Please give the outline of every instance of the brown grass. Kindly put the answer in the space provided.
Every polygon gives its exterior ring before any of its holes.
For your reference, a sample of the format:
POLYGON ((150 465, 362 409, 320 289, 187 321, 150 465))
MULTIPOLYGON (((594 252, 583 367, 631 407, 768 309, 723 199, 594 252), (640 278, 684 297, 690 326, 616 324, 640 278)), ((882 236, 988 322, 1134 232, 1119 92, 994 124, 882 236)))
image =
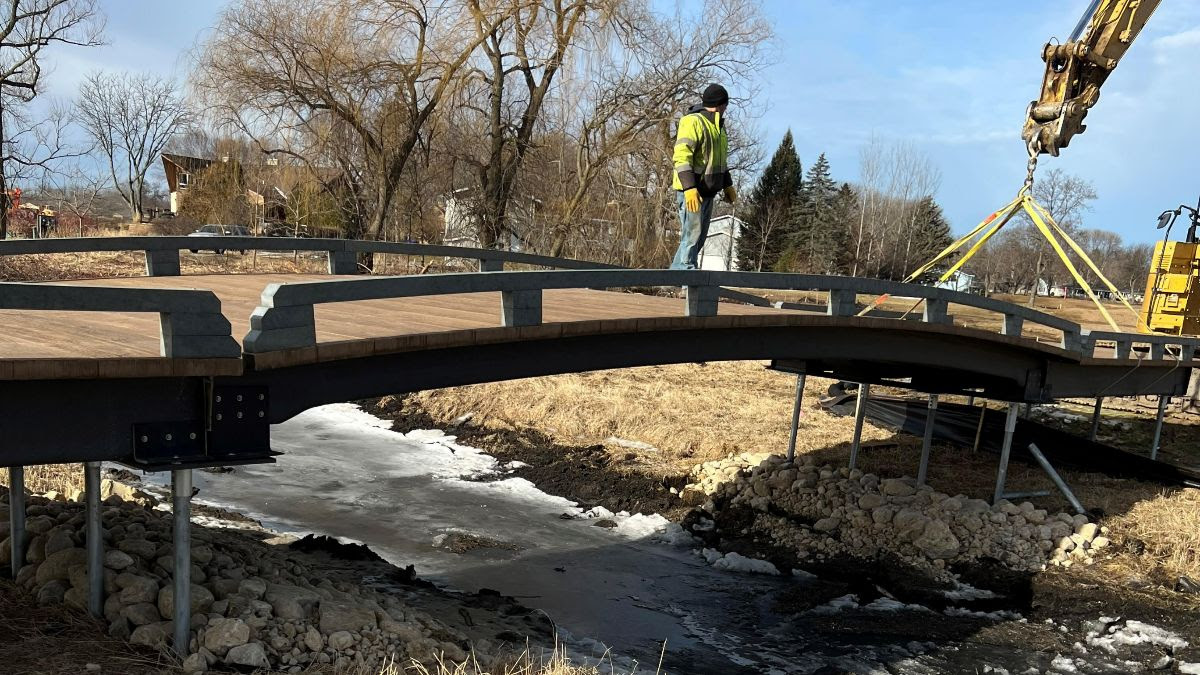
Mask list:
MULTIPOLYGON (((379 671, 378 675, 602 675, 599 666, 574 664, 557 645, 550 653, 536 656, 529 649, 512 659, 502 659, 502 663, 491 669, 482 667, 474 658, 460 664, 449 663, 439 659, 436 665, 431 668, 414 661, 408 666, 403 668, 395 662, 388 663, 379 671)), ((604 672, 617 673, 613 667, 604 672)))
MULTIPOLYGON (((41 493, 56 491, 65 495, 70 495, 73 490, 84 490, 84 484, 83 469, 81 464, 51 464, 25 467, 25 487, 28 492, 41 493)), ((5 470, 0 475, 0 484, 6 487, 11 485, 9 470, 5 470)))

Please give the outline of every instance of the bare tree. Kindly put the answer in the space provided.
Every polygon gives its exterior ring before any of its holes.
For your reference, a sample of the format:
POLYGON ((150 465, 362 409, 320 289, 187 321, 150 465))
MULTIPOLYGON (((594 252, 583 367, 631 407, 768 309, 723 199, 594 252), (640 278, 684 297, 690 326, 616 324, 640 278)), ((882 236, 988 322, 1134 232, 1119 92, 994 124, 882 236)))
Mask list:
POLYGON ((422 151, 434 112, 461 80, 461 70, 481 43, 511 15, 509 0, 482 0, 469 8, 460 0, 240 0, 223 12, 210 38, 200 49, 193 84, 215 115, 251 137, 268 153, 287 155, 320 167, 338 166, 354 195, 357 234, 379 239, 410 160, 422 151))
POLYGON ((76 113, 81 127, 103 152, 115 187, 129 208, 132 221, 137 223, 142 221, 147 174, 170 139, 191 122, 191 115, 174 83, 167 79, 153 74, 117 74, 98 71, 89 75, 81 85, 76 106, 76 113))
POLYGON ((100 204, 103 193, 109 188, 109 182, 106 177, 77 164, 60 170, 49 179, 51 183, 48 196, 59 212, 69 214, 74 217, 76 234, 80 237, 84 237, 85 219, 90 219, 100 204))
POLYGON ((40 121, 24 114, 23 106, 34 100, 41 91, 43 51, 55 43, 88 46, 100 45, 104 22, 94 0, 6 0, 0 8, 0 239, 7 237, 9 204, 8 187, 13 180, 37 173, 44 175, 56 160, 78 153, 64 140, 65 118, 59 109, 40 121))

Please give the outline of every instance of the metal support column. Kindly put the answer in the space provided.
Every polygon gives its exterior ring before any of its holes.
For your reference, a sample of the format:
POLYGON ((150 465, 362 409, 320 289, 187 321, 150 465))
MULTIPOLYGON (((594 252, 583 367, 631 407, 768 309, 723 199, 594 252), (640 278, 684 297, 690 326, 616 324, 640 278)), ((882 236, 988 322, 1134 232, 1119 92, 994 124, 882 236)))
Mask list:
POLYGON ((1100 423, 1103 404, 1103 397, 1097 397, 1096 399, 1088 440, 1095 442, 1097 438, 1100 423))
POLYGON ((10 525, 11 562, 11 577, 15 580, 24 563, 25 545, 25 521, 24 466, 19 466, 9 467, 10 478, 9 483, 10 490, 9 497, 10 525))
POLYGON ((851 471, 855 468, 861 444, 861 438, 867 403, 869 396, 870 384, 860 384, 856 402, 855 417, 855 423, 849 465, 851 471))
POLYGON ((1160 445, 1162 428, 1163 426, 1166 408, 1170 400, 1170 396, 1160 396, 1159 401, 1150 454, 1151 460, 1156 459, 1160 445))
POLYGON ((1077 514, 1084 514, 1086 511, 1066 483, 1040 450, 1036 445, 1031 443, 1028 448, 1031 454, 1045 472, 1068 501, 1077 514))
POLYGON ((791 428, 787 454, 788 461, 794 460, 798 429, 799 420, 801 415, 803 393, 806 380, 806 373, 798 373, 794 406, 791 424, 791 428))
POLYGON ((173 540, 173 615, 174 625, 173 648, 180 657, 188 656, 189 652, 190 612, 190 502, 192 494, 192 470, 188 469, 172 470, 173 540))
POLYGON ((980 447, 983 427, 984 426, 985 418, 988 408, 985 400, 980 406, 980 414, 975 438, 973 446, 973 452, 978 452, 980 447))
POLYGON ((973 394, 968 396, 966 403, 967 407, 973 407, 975 402, 975 394, 974 396, 973 394))
POLYGON ((101 526, 100 496, 101 484, 100 476, 101 462, 86 462, 84 466, 86 502, 86 538, 88 597, 88 610, 95 617, 103 616, 104 564, 104 553, 101 526))
POLYGON ((930 393, 928 402, 927 415, 917 480, 918 486, 924 486, 926 482, 929 459, 930 459, 932 439, 938 402, 938 396, 930 393))
POLYGON ((1004 435, 994 495, 993 504, 999 502, 1003 497, 1012 444, 1018 413, 1018 404, 1009 402, 1007 410, 1004 431, 1004 435))

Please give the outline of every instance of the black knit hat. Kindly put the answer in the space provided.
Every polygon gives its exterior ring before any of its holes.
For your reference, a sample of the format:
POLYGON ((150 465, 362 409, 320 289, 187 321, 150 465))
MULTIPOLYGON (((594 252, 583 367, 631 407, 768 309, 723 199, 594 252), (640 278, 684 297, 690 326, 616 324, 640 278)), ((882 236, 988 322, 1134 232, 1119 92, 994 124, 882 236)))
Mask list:
POLYGON ((709 85, 704 91, 702 95, 702 102, 705 107, 714 108, 727 104, 729 100, 729 94, 723 86, 714 83, 709 85))

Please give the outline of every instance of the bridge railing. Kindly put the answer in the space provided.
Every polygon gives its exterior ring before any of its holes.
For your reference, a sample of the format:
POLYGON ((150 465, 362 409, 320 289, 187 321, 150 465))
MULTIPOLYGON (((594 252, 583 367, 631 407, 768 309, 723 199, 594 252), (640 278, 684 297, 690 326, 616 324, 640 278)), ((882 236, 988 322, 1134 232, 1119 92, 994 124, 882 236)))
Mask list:
POLYGON ((1078 353, 1082 348, 1080 325, 1039 311, 978 296, 935 287, 850 277, 752 272, 724 272, 693 270, 610 270, 506 272, 486 274, 469 273, 422 276, 374 277, 311 282, 272 284, 264 290, 261 304, 251 316, 251 329, 242 343, 246 352, 254 354, 316 345, 315 305, 319 304, 460 293, 497 292, 501 293, 500 319, 503 326, 528 326, 542 323, 542 298, 544 290, 580 288, 596 289, 661 286, 686 288, 686 316, 715 316, 718 312, 718 298, 726 291, 721 287, 828 292, 827 315, 847 317, 857 314, 856 296, 889 294, 924 299, 923 322, 949 324, 948 306, 951 302, 996 312, 1001 318, 999 330, 1002 334, 1019 336, 1026 321, 1062 332, 1061 347, 1078 353))
MULTIPOLYGON (((137 312, 158 313, 160 320, 160 355, 173 358, 241 358, 241 348, 233 337, 230 323, 222 313, 220 301, 213 292, 205 290, 124 288, 36 284, 6 282, 0 284, 0 310, 42 310, 104 312, 137 312)), ((65 336, 73 340, 86 339, 86 336, 65 336)))
POLYGON ((288 251, 310 251, 327 253, 328 273, 342 275, 355 274, 360 271, 357 260, 358 254, 369 253, 466 259, 479 261, 481 272, 503 270, 506 264, 521 264, 562 269, 620 269, 616 265, 500 250, 440 245, 360 240, 316 238, 260 237, 129 236, 131 237, 55 238, 0 241, 0 256, 62 253, 140 251, 145 253, 147 276, 180 276, 180 255, 181 250, 288 251))
POLYGON ((1087 331, 1083 336, 1085 354, 1095 356, 1100 342, 1110 342, 1114 344, 1115 358, 1130 359, 1134 346, 1141 345, 1148 347, 1150 360, 1160 360, 1165 359, 1170 350, 1172 357, 1182 361, 1189 361, 1195 358, 1197 350, 1200 346, 1200 339, 1162 334, 1125 333, 1109 331, 1087 331))

